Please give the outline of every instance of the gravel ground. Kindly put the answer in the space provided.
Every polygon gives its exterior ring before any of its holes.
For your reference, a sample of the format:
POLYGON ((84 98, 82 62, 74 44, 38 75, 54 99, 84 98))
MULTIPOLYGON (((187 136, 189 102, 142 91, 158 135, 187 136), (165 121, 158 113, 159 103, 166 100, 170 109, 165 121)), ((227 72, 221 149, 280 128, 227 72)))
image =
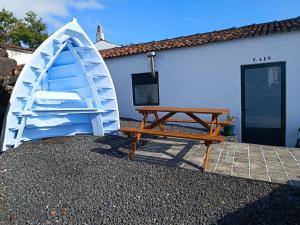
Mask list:
MULTIPOLYGON (((167 167, 125 160, 124 158, 128 150, 129 140, 121 136, 107 136, 102 138, 86 135, 70 137, 57 138, 25 143, 18 147, 0 155, 0 224, 6 225, 11 224, 145 224, 226 224, 234 225, 243 224, 262 224, 267 225, 300 224, 300 190, 284 185, 251 180, 171 167, 167 167)), ((131 122, 123 120, 122 125, 131 122)))

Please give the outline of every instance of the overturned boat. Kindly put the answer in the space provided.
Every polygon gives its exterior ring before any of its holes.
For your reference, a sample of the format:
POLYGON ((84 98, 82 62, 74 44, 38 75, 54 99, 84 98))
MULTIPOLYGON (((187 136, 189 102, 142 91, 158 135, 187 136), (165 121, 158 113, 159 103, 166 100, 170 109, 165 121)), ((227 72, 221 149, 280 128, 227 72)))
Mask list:
POLYGON ((119 128, 119 117, 117 101, 114 86, 109 72, 101 56, 98 51, 74 18, 72 21, 57 31, 53 34, 39 46, 33 54, 31 59, 24 67, 18 79, 11 96, 9 106, 3 127, 1 139, 2 149, 4 151, 12 147, 17 147, 21 142, 48 137, 63 136, 68 136, 78 134, 91 134, 102 136, 105 134, 115 134, 119 128))

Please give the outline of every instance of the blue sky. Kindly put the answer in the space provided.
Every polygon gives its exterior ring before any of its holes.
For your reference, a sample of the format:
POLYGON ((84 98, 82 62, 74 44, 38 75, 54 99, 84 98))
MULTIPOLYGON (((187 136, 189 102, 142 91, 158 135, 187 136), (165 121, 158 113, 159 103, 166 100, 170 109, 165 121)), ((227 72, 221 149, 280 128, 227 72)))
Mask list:
POLYGON ((0 0, 0 6, 15 12, 20 17, 24 15, 25 11, 30 9, 38 13, 49 25, 49 32, 52 32, 65 23, 71 20, 72 16, 76 18, 94 42, 95 40, 96 25, 101 24, 104 28, 105 36, 107 40, 121 45, 158 40, 199 33, 238 26, 284 19, 300 16, 300 1, 294 0, 253 0, 249 1, 237 0, 212 0, 208 1, 194 0, 188 0, 184 1, 180 0, 27 0, 25 5, 23 0, 0 0))

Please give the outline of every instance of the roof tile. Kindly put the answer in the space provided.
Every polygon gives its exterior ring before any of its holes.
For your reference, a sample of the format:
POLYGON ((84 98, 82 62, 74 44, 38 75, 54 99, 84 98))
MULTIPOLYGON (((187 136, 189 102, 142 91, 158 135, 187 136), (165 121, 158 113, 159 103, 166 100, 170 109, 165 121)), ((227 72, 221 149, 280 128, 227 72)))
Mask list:
POLYGON ((172 39, 167 39, 159 41, 155 41, 113 48, 100 51, 101 55, 105 58, 111 58, 142 53, 153 51, 159 51, 168 49, 177 48, 188 47, 198 45, 202 45, 210 43, 247 38, 285 32, 300 30, 300 17, 296 17, 289 19, 280 21, 276 21, 258 24, 253 24, 245 26, 239 27, 233 27, 233 28, 205 33, 191 35, 189 36, 179 37, 172 39))

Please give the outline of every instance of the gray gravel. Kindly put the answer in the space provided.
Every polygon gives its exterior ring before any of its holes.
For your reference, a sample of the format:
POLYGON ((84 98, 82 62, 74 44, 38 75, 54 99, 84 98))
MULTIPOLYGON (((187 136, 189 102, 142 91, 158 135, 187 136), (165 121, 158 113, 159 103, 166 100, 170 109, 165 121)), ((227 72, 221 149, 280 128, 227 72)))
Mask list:
POLYGON ((0 155, 0 224, 100 224, 231 224, 273 224, 300 224, 300 190, 284 185, 270 183, 195 171, 172 167, 167 167, 125 160, 129 144, 128 138, 120 136, 107 136, 102 138, 86 135, 72 137, 56 138, 23 144, 17 148, 0 155))

